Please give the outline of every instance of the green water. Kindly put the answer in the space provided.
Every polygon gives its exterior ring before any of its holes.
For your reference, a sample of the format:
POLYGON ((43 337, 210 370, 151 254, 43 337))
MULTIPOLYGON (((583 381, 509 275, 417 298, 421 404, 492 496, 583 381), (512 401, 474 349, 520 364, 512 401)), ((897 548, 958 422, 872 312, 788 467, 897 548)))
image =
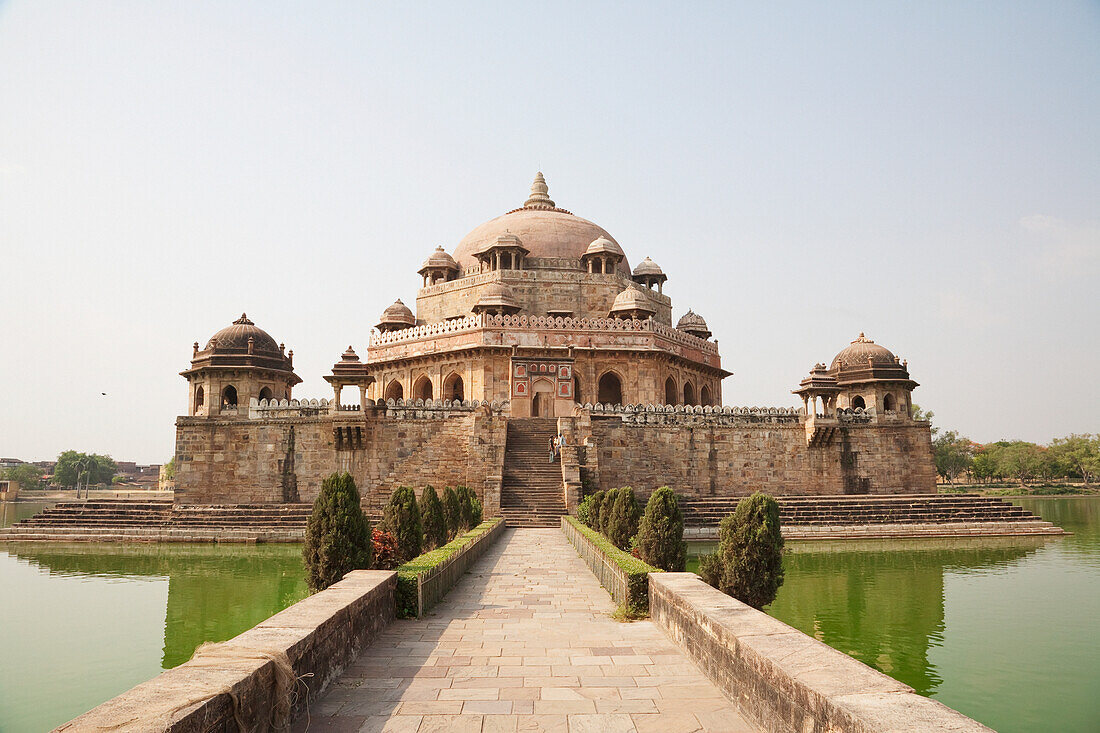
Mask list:
MULTIPOLYGON (((1100 504, 1100 496, 1013 500, 1075 535, 1049 539, 1013 538, 789 543, 784 561, 786 581, 768 612, 779 619, 1003 733, 1018 731, 1100 731, 1100 504)), ((707 545, 694 545, 693 551, 707 550, 707 545)))
MULTIPOLYGON (((0 548, 0 732, 15 733, 45 731, 189 658, 199 643, 229 639, 307 595, 299 545, 134 545, 11 543, 0 548)), ((0 519, 6 524, 37 509, 26 504, 0 505, 0 519)))

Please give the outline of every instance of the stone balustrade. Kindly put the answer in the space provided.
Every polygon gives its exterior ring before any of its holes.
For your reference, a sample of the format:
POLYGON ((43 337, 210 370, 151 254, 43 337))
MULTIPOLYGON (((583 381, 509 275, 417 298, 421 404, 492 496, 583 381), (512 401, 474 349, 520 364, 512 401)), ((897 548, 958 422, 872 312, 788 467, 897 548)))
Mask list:
POLYGON ((560 330, 602 332, 640 332, 653 333, 678 344, 718 356, 718 345, 714 343, 652 320, 601 318, 584 318, 518 315, 498 315, 480 314, 371 335, 369 348, 374 348, 423 339, 484 329, 533 330, 560 330))

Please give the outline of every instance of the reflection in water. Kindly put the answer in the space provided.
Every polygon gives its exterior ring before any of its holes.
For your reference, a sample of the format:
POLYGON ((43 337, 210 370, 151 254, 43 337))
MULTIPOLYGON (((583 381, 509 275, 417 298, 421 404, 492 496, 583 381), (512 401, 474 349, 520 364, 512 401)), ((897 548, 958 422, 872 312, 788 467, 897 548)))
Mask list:
POLYGON ((922 540, 917 544, 891 542, 817 543, 811 548, 792 543, 792 551, 785 556, 786 581, 769 610, 769 614, 909 685, 921 694, 930 695, 944 681, 929 660, 929 650, 942 644, 945 630, 944 574, 956 568, 979 569, 1011 564, 1035 551, 1042 541, 961 543, 922 540))
POLYGON ((167 670, 188 660, 196 647, 205 641, 224 641, 249 628, 308 595, 299 545, 123 545, 22 543, 10 545, 7 550, 20 560, 31 563, 54 575, 109 579, 146 578, 168 579, 168 587, 161 666, 167 670))

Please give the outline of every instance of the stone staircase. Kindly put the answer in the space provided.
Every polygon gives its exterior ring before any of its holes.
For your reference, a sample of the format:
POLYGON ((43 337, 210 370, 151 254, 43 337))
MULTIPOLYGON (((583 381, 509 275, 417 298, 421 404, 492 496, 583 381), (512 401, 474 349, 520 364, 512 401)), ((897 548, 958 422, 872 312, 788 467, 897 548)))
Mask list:
POLYGON ((501 513, 510 527, 560 527, 560 517, 566 513, 560 460, 549 463, 549 440, 557 434, 557 420, 553 418, 515 418, 508 421, 501 494, 501 513))
MULTIPOLYGON (((794 538, 894 536, 899 537, 936 536, 1064 534, 1062 529, 999 497, 927 494, 929 495, 793 496, 778 497, 785 536, 794 538)), ((713 533, 723 517, 733 511, 741 496, 686 499, 681 504, 686 526, 710 531, 691 533, 700 536, 713 533)))
POLYGON ((64 502, 0 531, 0 540, 105 541, 183 541, 292 542, 301 541, 312 508, 311 504, 187 505, 174 505, 171 500, 142 500, 105 499, 80 502, 64 502))

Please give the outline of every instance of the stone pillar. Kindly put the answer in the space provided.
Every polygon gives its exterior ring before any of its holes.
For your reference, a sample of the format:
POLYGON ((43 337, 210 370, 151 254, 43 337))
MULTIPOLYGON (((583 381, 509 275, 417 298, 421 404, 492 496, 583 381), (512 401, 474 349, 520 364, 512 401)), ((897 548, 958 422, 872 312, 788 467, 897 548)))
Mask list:
POLYGON ((367 391, 368 387, 366 383, 359 383, 360 399, 360 405, 361 411, 365 413, 366 407, 367 391))

